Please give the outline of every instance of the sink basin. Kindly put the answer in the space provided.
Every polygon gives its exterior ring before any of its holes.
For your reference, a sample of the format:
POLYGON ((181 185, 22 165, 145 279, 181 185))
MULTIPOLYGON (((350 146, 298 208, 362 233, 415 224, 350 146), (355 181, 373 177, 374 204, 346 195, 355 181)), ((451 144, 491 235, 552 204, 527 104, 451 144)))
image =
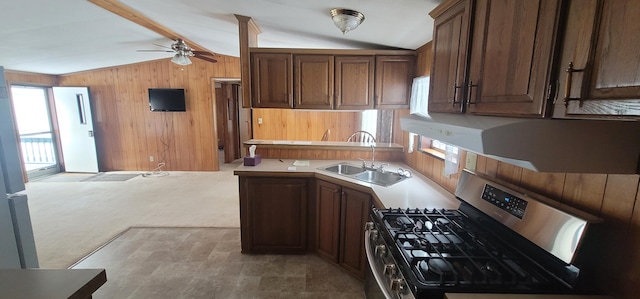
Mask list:
POLYGON ((390 172, 383 172, 370 170, 366 170, 365 172, 355 175, 354 178, 363 181, 379 185, 386 186, 390 186, 407 178, 396 173, 390 172))
POLYGON ((341 163, 325 167, 320 169, 338 174, 358 180, 387 187, 399 182, 407 178, 394 172, 384 172, 368 168, 363 168, 362 166, 358 166, 346 163, 341 163))
POLYGON ((364 168, 360 166, 356 166, 348 164, 338 164, 336 165, 335 165, 324 168, 324 170, 340 174, 347 175, 352 175, 364 172, 365 170, 364 168))

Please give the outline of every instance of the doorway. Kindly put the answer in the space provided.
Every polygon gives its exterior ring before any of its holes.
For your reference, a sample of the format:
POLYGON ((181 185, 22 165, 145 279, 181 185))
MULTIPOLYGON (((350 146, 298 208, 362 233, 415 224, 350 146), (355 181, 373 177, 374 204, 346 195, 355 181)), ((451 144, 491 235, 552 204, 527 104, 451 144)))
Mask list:
POLYGON ((230 163, 242 157, 243 153, 243 142, 251 138, 251 130, 250 126, 251 114, 251 109, 241 108, 241 86, 239 81, 227 79, 215 79, 214 85, 215 89, 216 121, 216 129, 218 137, 218 142, 219 164, 230 163))
POLYGON ((20 141, 20 144, 23 166, 29 180, 37 177, 54 174, 60 172, 57 149, 52 123, 48 95, 48 88, 27 86, 11 85, 11 95, 13 109, 20 141))

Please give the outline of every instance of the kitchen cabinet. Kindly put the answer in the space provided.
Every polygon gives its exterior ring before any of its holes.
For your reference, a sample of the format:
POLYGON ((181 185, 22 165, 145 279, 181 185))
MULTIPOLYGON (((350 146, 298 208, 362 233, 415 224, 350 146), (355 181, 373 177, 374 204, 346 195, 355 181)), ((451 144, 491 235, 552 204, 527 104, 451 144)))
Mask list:
POLYGON ((430 87, 428 110, 432 112, 440 112, 459 113, 463 111, 462 100, 465 88, 465 78, 467 67, 467 43, 469 38, 471 6, 471 0, 463 0, 442 12, 433 11, 434 21, 433 45, 434 50, 430 82, 430 87))
POLYGON ((318 179, 316 196, 317 204, 317 229, 316 252, 322 257, 339 265, 359 278, 363 279, 365 274, 366 266, 364 247, 364 226, 371 208, 371 199, 369 194, 324 181, 318 179))
POLYGON ((566 98, 566 113, 581 115, 640 115, 640 53, 638 49, 640 45, 640 24, 637 20, 637 15, 640 10, 640 1, 603 0, 599 1, 569 1, 567 20, 559 77, 561 84, 561 94, 557 104, 564 108, 566 98), (568 71, 569 63, 573 64, 572 71, 568 71))
POLYGON ((394 56, 380 55, 376 55, 376 62, 375 85, 375 107, 378 109, 408 109, 409 105, 411 90, 411 86, 414 75, 415 63, 415 56, 411 55, 394 56))
POLYGON ((335 108, 339 110, 356 110, 373 109, 374 105, 374 82, 375 60, 374 56, 368 55, 362 55, 358 56, 335 56, 335 108))
POLYGON ((302 109, 333 109, 334 103, 334 59, 333 55, 294 55, 294 107, 302 109))
POLYGON ((432 14, 438 27, 434 27, 434 68, 432 75, 429 109, 432 112, 465 112, 484 115, 532 116, 541 117, 549 115, 550 81, 552 62, 557 43, 557 32, 561 2, 552 0, 506 1, 474 0, 476 1, 448 2, 443 5, 453 5, 452 10, 439 8, 435 11, 441 15, 432 14), (472 33, 466 38, 467 22, 471 23, 472 33), (441 74, 438 69, 446 69, 441 74), (472 12, 467 14, 471 6, 472 12), (447 102, 452 107, 446 107, 447 102))
POLYGON ((251 177, 239 176, 241 232, 242 239, 241 244, 243 253, 302 253, 307 250, 307 227, 308 183, 306 178, 251 177))
POLYGON ((251 54, 252 104, 253 108, 279 108, 341 110, 388 109, 409 108, 410 91, 415 69, 415 54, 411 51, 338 50, 290 49, 285 53, 283 49, 254 49, 251 54))
POLYGON ((252 108, 293 108, 293 78, 292 55, 285 53, 251 53, 251 60, 252 108))

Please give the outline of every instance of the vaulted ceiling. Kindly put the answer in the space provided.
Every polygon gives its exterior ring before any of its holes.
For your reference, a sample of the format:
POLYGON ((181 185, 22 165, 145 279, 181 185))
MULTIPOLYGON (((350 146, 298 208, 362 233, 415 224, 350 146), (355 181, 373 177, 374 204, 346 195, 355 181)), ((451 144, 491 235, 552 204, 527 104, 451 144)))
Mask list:
MULTIPOLYGON (((185 0, 164 1, 155 0, 105 0, 130 9, 133 15, 144 17, 160 27, 165 28, 215 53, 239 57, 238 25, 234 13, 251 17, 260 28, 259 47, 298 48, 378 49, 390 48, 415 49, 432 39, 433 21, 427 13, 442 0, 327 0, 323 1, 297 0, 185 0), (355 30, 344 35, 333 25, 329 12, 333 8, 347 8, 363 12, 366 20, 355 30)), ((0 65, 9 70, 23 71, 50 74, 62 74, 172 57, 171 53, 153 52, 140 52, 136 50, 163 49, 157 45, 170 46, 172 37, 144 27, 85 0, 23 0, 4 2, 0 11, 0 65)))

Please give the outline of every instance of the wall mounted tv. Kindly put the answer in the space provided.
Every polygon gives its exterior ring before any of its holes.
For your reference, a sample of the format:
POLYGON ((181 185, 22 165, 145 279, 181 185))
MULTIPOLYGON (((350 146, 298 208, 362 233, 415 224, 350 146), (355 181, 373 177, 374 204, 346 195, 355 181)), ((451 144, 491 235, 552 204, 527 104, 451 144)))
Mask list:
POLYGON ((148 88, 149 98, 149 106, 151 111, 158 112, 167 112, 169 111, 182 112, 186 111, 185 97, 185 93, 184 89, 153 88, 148 88))

